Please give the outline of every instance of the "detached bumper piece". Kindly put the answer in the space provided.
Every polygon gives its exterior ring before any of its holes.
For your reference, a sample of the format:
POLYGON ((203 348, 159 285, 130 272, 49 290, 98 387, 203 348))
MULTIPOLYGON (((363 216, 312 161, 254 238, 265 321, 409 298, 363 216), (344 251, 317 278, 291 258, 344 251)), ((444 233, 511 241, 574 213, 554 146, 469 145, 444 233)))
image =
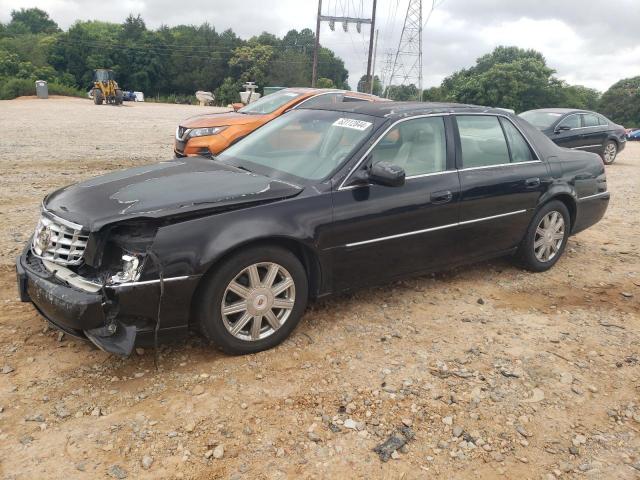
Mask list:
POLYGON ((132 325, 125 325, 119 322, 116 322, 109 325, 115 325, 115 329, 107 327, 101 327, 96 329, 86 330, 84 332, 88 339, 101 350, 121 356, 129 356, 133 349, 135 343, 137 328, 132 325))
POLYGON ((115 319, 114 309, 118 309, 109 301, 105 301, 101 293, 86 292, 73 288, 62 282, 44 268, 40 260, 32 256, 27 248, 16 261, 16 270, 20 299, 24 302, 32 302, 41 315, 55 327, 70 335, 80 338, 88 339, 103 351, 127 357, 133 349, 136 335, 136 327, 125 325, 115 319))

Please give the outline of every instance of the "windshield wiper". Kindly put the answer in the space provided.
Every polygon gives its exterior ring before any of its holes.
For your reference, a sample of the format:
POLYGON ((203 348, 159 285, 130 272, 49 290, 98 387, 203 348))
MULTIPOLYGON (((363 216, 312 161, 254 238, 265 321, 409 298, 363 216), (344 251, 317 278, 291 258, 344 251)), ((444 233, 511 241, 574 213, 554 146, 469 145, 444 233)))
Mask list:
POLYGON ((243 166, 240 166, 234 165, 234 167, 245 171, 251 173, 253 173, 254 172, 249 169, 243 166))

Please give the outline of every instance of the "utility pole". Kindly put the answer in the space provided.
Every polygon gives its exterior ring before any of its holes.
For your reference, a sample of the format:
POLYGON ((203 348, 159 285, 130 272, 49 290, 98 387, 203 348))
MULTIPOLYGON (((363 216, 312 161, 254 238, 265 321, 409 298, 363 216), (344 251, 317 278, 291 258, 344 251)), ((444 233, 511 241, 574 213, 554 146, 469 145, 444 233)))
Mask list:
POLYGON ((365 90, 371 92, 373 87, 372 66, 372 53, 374 45, 375 16, 376 12, 376 8, 377 0, 373 0, 371 23, 370 34, 368 55, 367 70, 367 76, 368 86, 365 90))
POLYGON ((311 86, 316 88, 317 79, 318 59, 319 41, 321 21, 322 0, 318 0, 318 6, 317 19, 315 41, 314 50, 313 54, 312 77, 311 86))
MULTIPOLYGON (((331 29, 334 30, 336 23, 341 23, 345 32, 348 31, 348 25, 355 22, 358 33, 360 32, 362 24, 370 24, 371 28, 369 46, 367 70, 367 78, 371 84, 372 53, 374 37, 376 4, 378 0, 373 0, 372 18, 362 18, 345 15, 340 16, 322 15, 322 0, 318 0, 318 7, 315 42, 313 58, 312 75, 311 86, 315 87, 317 83, 318 71, 318 54, 320 45, 319 41, 321 22, 325 21, 329 23, 331 29)), ((367 85, 365 91, 370 89, 367 85)))
POLYGON ((376 28, 375 36, 374 51, 373 56, 373 60, 371 76, 369 84, 369 93, 371 94, 373 93, 375 74, 375 68, 377 53, 377 47, 379 31, 376 28))

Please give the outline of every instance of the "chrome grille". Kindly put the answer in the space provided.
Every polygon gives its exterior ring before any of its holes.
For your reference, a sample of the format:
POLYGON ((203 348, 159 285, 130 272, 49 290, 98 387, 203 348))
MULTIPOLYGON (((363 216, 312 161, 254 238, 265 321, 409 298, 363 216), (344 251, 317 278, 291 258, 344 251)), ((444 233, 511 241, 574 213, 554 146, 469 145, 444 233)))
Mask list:
POLYGON ((33 238, 31 248, 32 253, 38 257, 44 259, 63 265, 77 265, 82 263, 84 254, 88 240, 88 234, 82 230, 82 226, 73 223, 45 213, 41 217, 36 228, 33 238))

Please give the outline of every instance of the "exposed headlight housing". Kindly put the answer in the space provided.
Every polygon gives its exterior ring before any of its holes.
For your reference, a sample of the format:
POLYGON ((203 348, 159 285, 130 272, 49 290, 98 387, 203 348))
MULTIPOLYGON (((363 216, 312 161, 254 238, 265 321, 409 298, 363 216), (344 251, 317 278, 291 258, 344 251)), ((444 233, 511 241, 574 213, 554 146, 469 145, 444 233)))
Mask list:
POLYGON ((227 126, 218 126, 214 127, 195 128, 190 131, 188 135, 189 138, 205 136, 217 135, 227 128, 227 126))
POLYGON ((125 254, 121 256, 122 261, 122 265, 121 269, 122 270, 110 277, 110 283, 115 284, 134 282, 138 280, 140 276, 142 268, 142 261, 141 257, 129 254, 125 254))

